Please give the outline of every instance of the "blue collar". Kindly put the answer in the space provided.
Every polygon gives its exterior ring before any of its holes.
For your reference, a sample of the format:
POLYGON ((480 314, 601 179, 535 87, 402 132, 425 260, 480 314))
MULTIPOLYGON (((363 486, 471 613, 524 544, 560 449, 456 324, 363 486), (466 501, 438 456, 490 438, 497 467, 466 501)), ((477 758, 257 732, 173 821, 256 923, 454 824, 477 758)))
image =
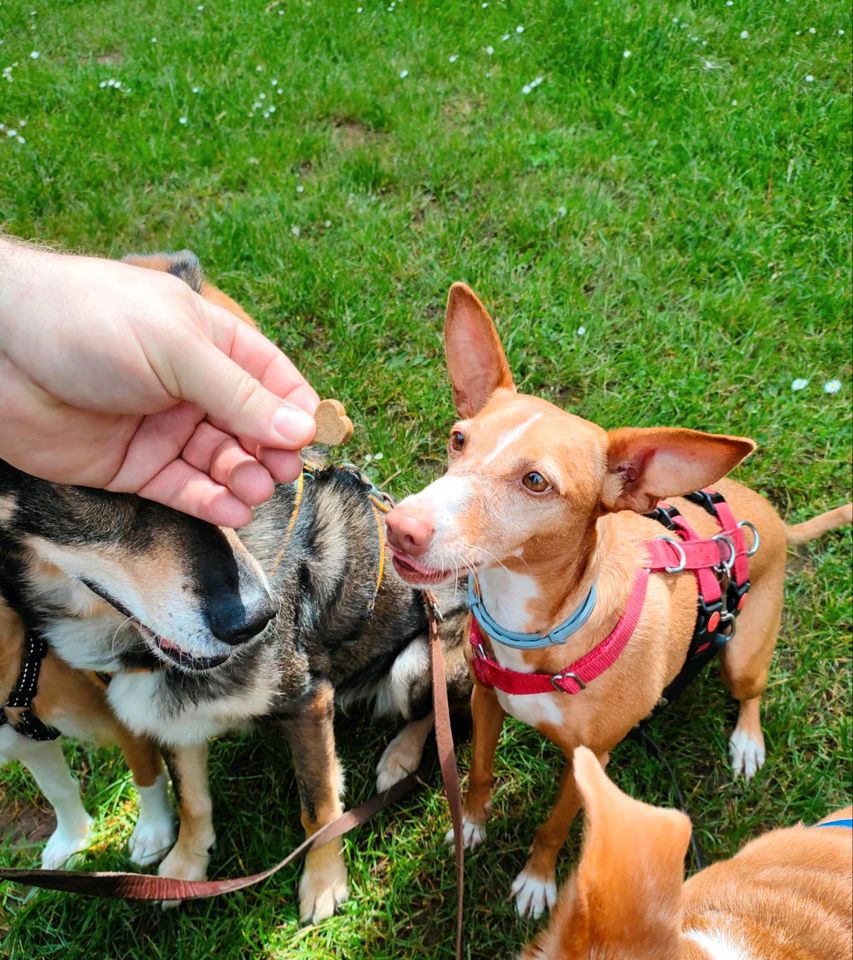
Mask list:
POLYGON ((819 827, 844 827, 853 829, 853 819, 840 819, 832 821, 820 823, 815 826, 819 827))
POLYGON ((536 649, 564 643, 586 623, 595 608, 597 596, 596 587, 594 583, 581 605, 562 623, 544 635, 540 634, 518 633, 505 630, 493 619, 486 609, 475 585, 474 574, 468 574, 468 603, 473 615, 484 632, 491 638, 507 646, 524 650, 536 649))

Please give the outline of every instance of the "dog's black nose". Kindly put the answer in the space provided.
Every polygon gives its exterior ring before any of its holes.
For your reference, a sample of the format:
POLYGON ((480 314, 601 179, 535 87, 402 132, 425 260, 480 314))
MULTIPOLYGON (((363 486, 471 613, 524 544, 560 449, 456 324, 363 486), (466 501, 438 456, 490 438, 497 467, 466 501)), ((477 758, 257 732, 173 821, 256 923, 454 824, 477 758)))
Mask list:
POLYGON ((276 610, 271 602, 265 602, 257 605, 249 612, 238 598, 212 600, 208 605, 208 617, 212 633, 218 639, 230 645, 238 645, 246 642, 263 630, 275 614, 276 610))

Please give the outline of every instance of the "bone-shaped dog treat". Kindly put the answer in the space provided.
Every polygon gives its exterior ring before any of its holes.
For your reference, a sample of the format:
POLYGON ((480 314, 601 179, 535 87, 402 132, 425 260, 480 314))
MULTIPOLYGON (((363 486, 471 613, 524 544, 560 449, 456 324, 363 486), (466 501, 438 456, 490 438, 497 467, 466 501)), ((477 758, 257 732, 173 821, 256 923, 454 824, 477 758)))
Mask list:
POLYGON ((344 406, 336 399, 327 399, 320 402, 315 412, 316 432, 313 443, 331 446, 336 446, 348 442, 353 434, 353 424, 347 415, 344 406))

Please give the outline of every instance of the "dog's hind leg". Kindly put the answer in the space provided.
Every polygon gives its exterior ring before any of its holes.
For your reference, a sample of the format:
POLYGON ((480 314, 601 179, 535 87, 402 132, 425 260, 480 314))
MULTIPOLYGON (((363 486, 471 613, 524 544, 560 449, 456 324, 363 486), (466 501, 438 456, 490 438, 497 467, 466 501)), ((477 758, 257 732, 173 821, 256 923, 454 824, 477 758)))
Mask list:
POLYGON ((153 741, 132 733, 121 724, 115 724, 115 738, 121 748, 131 772, 138 797, 139 811, 137 822, 128 843, 130 860, 140 866, 147 866, 161 860, 175 841, 174 819, 168 798, 167 781, 159 748, 153 741))
MULTIPOLYGON (((302 808, 302 824, 308 837, 342 814, 343 775, 335 750, 333 721, 334 717, 334 693, 330 684, 322 683, 309 702, 294 715, 281 718, 281 726, 290 745, 302 808)), ((299 889, 301 921, 316 923, 334 914, 338 906, 349 897, 347 871, 339 838, 312 850, 307 854, 299 889)))
POLYGON ((58 869, 70 856, 86 848, 92 822, 82 804, 79 785, 69 770, 58 741, 35 741, 16 733, 8 724, 0 727, 0 763, 17 759, 30 771, 44 795, 54 809, 57 821, 56 828, 42 851, 41 864, 44 869, 58 869))
POLYGON ((732 766, 735 778, 742 774, 748 782, 765 761, 765 749, 760 717, 761 696, 766 688, 769 668, 775 647, 780 624, 783 596, 784 554, 782 552, 777 570, 770 570, 750 589, 747 602, 737 621, 736 634, 723 649, 721 656, 722 677, 727 687, 740 704, 738 719, 730 740, 729 748, 732 766))
MULTIPOLYGON (((206 879, 210 855, 215 839, 212 818, 212 801, 209 788, 207 763, 208 755, 207 741, 191 745, 163 749, 164 754, 178 802, 180 823, 177 842, 159 867, 158 873, 162 876, 194 881, 206 879)), ((173 901, 163 906, 175 905, 173 901)))
POLYGON ((430 711, 422 720, 410 721, 387 745, 377 765, 377 792, 383 792, 417 769, 420 765, 425 743, 434 725, 434 712, 430 711))

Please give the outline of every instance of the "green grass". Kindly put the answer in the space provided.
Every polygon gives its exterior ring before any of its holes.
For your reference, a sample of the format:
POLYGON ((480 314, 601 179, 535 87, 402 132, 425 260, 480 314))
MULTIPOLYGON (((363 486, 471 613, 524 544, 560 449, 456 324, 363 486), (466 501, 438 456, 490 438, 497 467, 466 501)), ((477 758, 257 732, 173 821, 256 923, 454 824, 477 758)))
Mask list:
MULTIPOLYGON (((0 221, 10 233, 116 257, 130 250, 194 248, 212 278, 243 303, 298 362, 321 393, 344 399, 359 429, 348 455, 364 464, 398 495, 437 475, 452 414, 439 338, 448 283, 465 278, 495 313, 520 384, 606 426, 672 424, 751 435, 762 448, 738 473, 797 521, 848 499, 850 438, 850 9, 838 0, 654 2, 450 2, 341 0, 205 0, 205 8, 176 0, 5 0, 0 6, 0 69, 12 64, 12 83, 0 76, 0 120, 27 140, 0 135, 0 221), (821 385, 837 377, 843 390, 828 396, 821 385)), ((453 870, 441 841, 448 819, 438 788, 411 799, 347 841, 353 896, 341 915, 316 928, 299 928, 294 903, 296 868, 252 891, 172 911, 3 889, 0 934, 9 957, 318 958, 432 958, 452 956, 453 870)), ((850 799, 850 536, 835 534, 801 552, 788 581, 786 613, 764 713, 769 762, 750 787, 731 782, 725 753, 735 709, 711 671, 654 728, 675 768, 706 853, 718 859, 767 827, 820 817, 850 799)), ((466 946, 470 958, 510 957, 537 926, 517 923, 505 897, 556 780, 555 751, 534 732, 511 723, 498 750, 498 786, 489 843, 469 859, 466 946)), ((219 876, 262 868, 295 843, 300 835, 293 777, 279 744, 259 735, 215 744, 212 776, 219 840, 212 871, 219 876)), ((68 748, 98 822, 98 843, 87 864, 121 869, 133 811, 127 773, 113 749, 68 748)), ((372 766, 392 731, 365 723, 340 729, 350 803, 369 795, 372 766)), ((617 749, 611 769, 619 785, 654 803, 674 801, 659 764, 628 743, 617 749)), ((11 767, 3 771, 3 806, 40 803, 26 775, 11 767)), ((37 845, 3 851, 4 863, 35 863, 37 845)), ((562 870, 578 852, 576 830, 562 870)))

